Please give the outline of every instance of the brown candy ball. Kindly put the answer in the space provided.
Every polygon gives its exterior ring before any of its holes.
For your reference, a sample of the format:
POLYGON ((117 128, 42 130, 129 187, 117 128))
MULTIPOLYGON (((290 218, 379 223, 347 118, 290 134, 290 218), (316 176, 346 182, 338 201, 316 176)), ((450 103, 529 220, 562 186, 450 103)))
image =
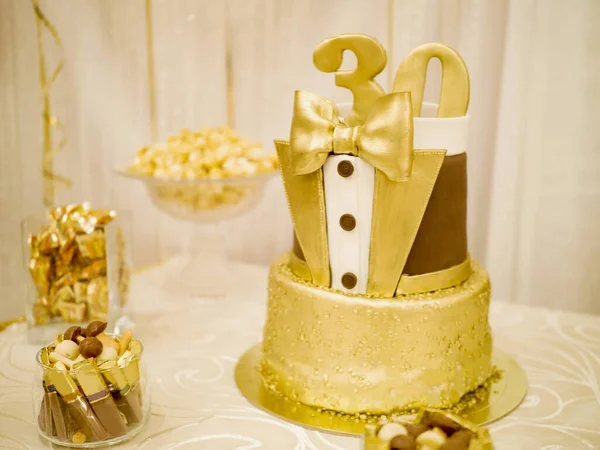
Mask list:
POLYGON ((77 343, 77 337, 81 336, 82 330, 80 326, 70 326, 65 332, 63 336, 64 340, 72 340, 72 341, 77 343))
POLYGON ((417 447, 415 439, 409 435, 398 435, 393 438, 390 443, 390 450, 416 450, 417 447))
POLYGON ((435 427, 439 428, 443 431, 449 436, 450 436, 455 432, 461 429, 462 427, 451 419, 444 415, 440 413, 434 413, 425 417, 423 424, 431 427, 435 427))
POLYGON ((88 324, 88 325, 85 333, 86 337, 94 337, 102 333, 106 330, 107 324, 106 322, 98 321, 93 321, 88 324))
POLYGON ((452 436, 447 439, 445 443, 441 446, 440 450, 468 450, 470 442, 473 436, 472 432, 466 429, 462 429, 453 433, 452 436))
POLYGON ((415 439, 421 434, 429 429, 430 428, 425 425, 421 424, 406 424, 405 427, 407 430, 409 435, 413 437, 415 439))
POLYGON ((86 337, 81 343, 79 347, 80 354, 86 358, 96 357, 101 354, 103 349, 103 345, 100 340, 94 337, 86 337))

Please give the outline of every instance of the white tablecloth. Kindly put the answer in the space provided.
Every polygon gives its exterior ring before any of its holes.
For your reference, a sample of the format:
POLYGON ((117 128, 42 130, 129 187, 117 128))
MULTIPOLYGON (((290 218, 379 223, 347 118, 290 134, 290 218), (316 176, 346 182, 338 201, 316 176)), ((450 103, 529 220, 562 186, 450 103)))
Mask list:
MULTIPOLYGON (((145 343, 145 354, 152 386, 152 416, 146 429, 134 439, 118 448, 137 449, 260 450, 359 450, 359 439, 306 430, 282 421, 254 408, 238 392, 233 379, 236 360, 244 351, 261 340, 261 328, 265 316, 267 267, 236 265, 228 297, 214 300, 191 299, 160 288, 168 264, 150 269, 134 277, 132 302, 135 307, 138 326, 134 334, 145 343)), ((600 449, 600 317, 512 305, 493 300, 491 319, 496 347, 515 356, 525 369, 529 379, 529 393, 523 404, 509 416, 489 426, 497 450, 528 449, 561 450, 600 449)), ((27 345, 24 324, 18 324, 0 333, 0 448, 21 449, 49 448, 37 435, 31 404, 31 387, 36 347, 27 345)))

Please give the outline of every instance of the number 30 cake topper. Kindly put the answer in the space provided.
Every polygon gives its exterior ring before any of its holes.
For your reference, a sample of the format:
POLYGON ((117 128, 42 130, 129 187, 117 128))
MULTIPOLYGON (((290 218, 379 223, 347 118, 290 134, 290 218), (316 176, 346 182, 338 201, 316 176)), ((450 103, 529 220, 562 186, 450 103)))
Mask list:
MULTIPOLYGON (((360 34, 344 34, 324 40, 318 45, 313 54, 313 60, 316 67, 323 72, 335 72, 336 85, 350 90, 354 98, 352 110, 345 122, 351 126, 362 123, 370 110, 374 101, 385 93, 383 89, 374 79, 386 67, 387 57, 384 47, 374 38, 360 34), (352 51, 357 59, 356 69, 350 71, 338 71, 342 64, 344 50, 352 51)), ((442 66, 442 82, 437 117, 458 117, 466 115, 470 94, 469 76, 465 62, 455 50, 448 46, 438 43, 428 43, 418 47, 408 54, 397 70, 391 92, 411 92, 414 117, 420 117, 428 64, 432 58, 438 58, 442 66)))

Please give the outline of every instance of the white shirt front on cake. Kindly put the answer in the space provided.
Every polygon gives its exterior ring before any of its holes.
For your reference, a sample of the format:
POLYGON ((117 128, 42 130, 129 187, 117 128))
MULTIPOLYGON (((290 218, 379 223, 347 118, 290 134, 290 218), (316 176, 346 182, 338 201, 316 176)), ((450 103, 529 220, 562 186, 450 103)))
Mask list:
MULTIPOLYGON (((323 167, 328 240, 332 288, 351 293, 366 293, 369 264, 370 235, 372 216, 374 184, 374 168, 358 157, 349 155, 331 155, 327 159, 323 167), (351 214, 355 220, 355 227, 350 230, 344 230, 340 224, 340 218, 345 214, 351 214), (355 170, 348 176, 342 176, 338 171, 338 165, 343 161, 349 161, 355 170), (345 273, 356 276, 356 285, 351 288, 344 287, 341 280, 345 273)), ((453 118, 436 118, 437 104, 424 103, 421 112, 423 116, 414 118, 414 150, 447 150, 447 156, 465 152, 468 135, 468 116, 453 118)), ((342 117, 346 116, 350 109, 350 105, 339 105, 342 117)))

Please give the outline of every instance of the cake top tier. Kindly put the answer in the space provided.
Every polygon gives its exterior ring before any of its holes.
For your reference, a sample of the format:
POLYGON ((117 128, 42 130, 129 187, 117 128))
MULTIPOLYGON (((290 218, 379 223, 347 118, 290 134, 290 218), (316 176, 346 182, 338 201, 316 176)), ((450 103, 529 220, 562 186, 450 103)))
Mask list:
POLYGON ((354 101, 347 114, 331 101, 316 94, 302 91, 296 91, 289 142, 275 142, 295 230, 296 242, 291 264, 295 273, 316 285, 357 293, 386 297, 450 287, 464 281, 470 272, 466 241, 466 142, 468 118, 466 114, 469 101, 469 78, 465 63, 455 50, 438 43, 422 45, 411 52, 398 67, 391 93, 386 94, 374 79, 385 67, 387 59, 385 49, 373 38, 362 35, 341 35, 322 42, 314 52, 314 64, 323 72, 335 72, 336 85, 352 90, 354 101), (438 58, 442 66, 442 79, 439 105, 422 104, 428 63, 433 58, 438 58), (356 54, 357 64, 355 70, 339 72, 346 49, 356 54))

